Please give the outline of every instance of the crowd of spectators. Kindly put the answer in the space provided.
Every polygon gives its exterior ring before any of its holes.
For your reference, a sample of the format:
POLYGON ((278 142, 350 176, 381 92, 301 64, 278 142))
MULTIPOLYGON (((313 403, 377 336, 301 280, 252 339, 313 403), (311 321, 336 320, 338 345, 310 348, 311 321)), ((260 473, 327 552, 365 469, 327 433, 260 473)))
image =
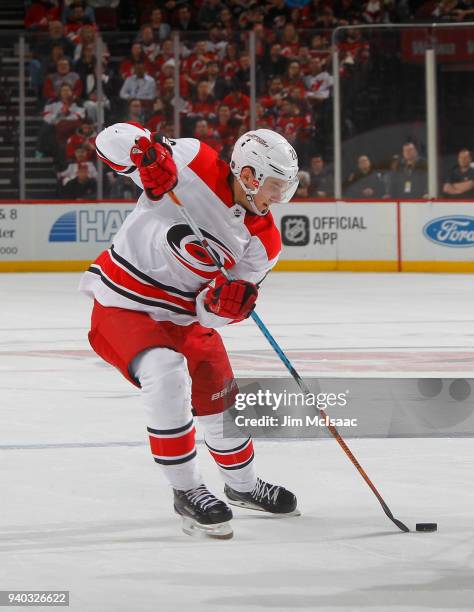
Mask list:
MULTIPOLYGON (((332 161, 332 93, 333 83, 330 48, 332 28, 343 25, 413 21, 417 18, 444 21, 469 19, 474 11, 474 2, 450 0, 427 2, 403 0, 264 0, 134 0, 37 0, 27 3, 24 26, 31 34, 30 82, 43 118, 37 141, 36 157, 52 155, 58 175, 58 194, 67 197, 90 197, 96 188, 94 141, 98 117, 98 89, 103 90, 105 122, 136 121, 173 138, 177 108, 179 112, 180 135, 198 137, 213 146, 227 160, 236 138, 250 127, 250 63, 248 31, 256 32, 256 126, 271 128, 284 135, 297 148, 301 169, 298 197, 326 198, 333 196, 332 161), (129 10, 127 24, 137 28, 120 57, 113 50, 115 38, 107 33, 120 27, 119 16, 129 10), (179 98, 175 90, 175 61, 172 32, 181 32, 179 98), (96 57, 97 41, 101 42, 101 57, 96 57)), ((407 142, 385 171, 378 170, 367 152, 359 154, 356 166, 346 178, 345 195, 353 198, 422 197, 426 194, 426 166, 413 142, 407 142)), ((342 78, 352 87, 370 63, 372 47, 360 30, 351 30, 338 43, 342 78)), ((105 182, 106 194, 118 197, 129 194, 126 182, 110 175, 105 182)), ((458 172, 443 187, 443 191, 455 198, 465 174, 460 163, 458 172)))

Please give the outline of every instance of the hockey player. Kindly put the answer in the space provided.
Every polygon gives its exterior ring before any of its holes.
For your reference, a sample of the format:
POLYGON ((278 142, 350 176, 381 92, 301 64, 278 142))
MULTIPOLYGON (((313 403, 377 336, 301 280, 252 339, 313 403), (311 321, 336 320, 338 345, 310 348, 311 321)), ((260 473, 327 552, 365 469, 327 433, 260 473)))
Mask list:
POLYGON ((296 152, 282 136, 265 128, 245 133, 234 145, 230 167, 209 146, 192 137, 170 140, 151 133, 138 124, 118 123, 104 129, 96 138, 97 156, 119 174, 131 177, 144 192, 116 235, 113 245, 96 259, 81 280, 81 290, 94 299, 89 341, 96 353, 119 370, 133 384, 140 387, 146 411, 149 440, 154 460, 161 465, 174 493, 174 510, 183 517, 183 530, 190 534, 199 533, 222 538, 232 537, 231 509, 206 488, 196 459, 194 413, 205 431, 205 442, 225 481, 225 494, 230 504, 281 515, 297 515, 295 496, 282 486, 269 484, 256 476, 252 439, 223 437, 222 413, 233 405, 237 390, 229 360, 217 328, 247 319, 255 305, 259 284, 276 262, 280 251, 280 236, 268 208, 275 202, 288 202, 296 191, 298 166, 296 152), (226 281, 184 220, 168 194, 173 189, 199 227, 213 250, 234 280, 226 281))

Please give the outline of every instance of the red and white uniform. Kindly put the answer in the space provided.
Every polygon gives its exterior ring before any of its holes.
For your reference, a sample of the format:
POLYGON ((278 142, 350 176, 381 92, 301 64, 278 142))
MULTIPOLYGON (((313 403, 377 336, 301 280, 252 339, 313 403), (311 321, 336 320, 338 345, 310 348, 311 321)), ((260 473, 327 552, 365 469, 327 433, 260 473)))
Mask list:
MULTIPOLYGON (((80 289, 95 300, 89 337, 92 347, 103 359, 116 367, 131 382, 141 387, 151 451, 154 461, 161 465, 169 482, 174 489, 189 490, 204 482, 197 463, 192 408, 204 431, 206 444, 225 482, 235 490, 251 491, 256 484, 253 445, 249 437, 223 438, 221 413, 233 404, 237 390, 227 354, 219 334, 214 329, 232 321, 205 311, 203 300, 209 284, 220 273, 181 216, 179 209, 166 194, 159 202, 150 201, 144 192, 116 235, 113 246, 99 256, 82 278, 80 289)), ((270 214, 262 217, 252 215, 233 201, 231 186, 233 179, 228 164, 220 160, 212 148, 196 139, 185 138, 170 141, 178 171, 178 183, 174 191, 197 223, 213 249, 233 277, 259 283, 274 265, 280 252, 280 236, 270 214)), ((139 172, 133 165, 129 155, 136 136, 149 136, 150 132, 137 124, 121 124, 106 128, 96 138, 97 155, 118 173, 129 176, 141 187, 139 172)))
MULTIPOLYGON (((145 312, 155 321, 170 321, 178 325, 188 325, 197 321, 206 327, 219 327, 231 321, 205 311, 203 301, 208 283, 218 275, 218 270, 183 219, 177 207, 166 194, 159 203, 150 201, 144 192, 139 199, 135 210, 129 215, 116 235, 112 246, 98 257, 83 277, 80 289, 104 306, 123 308, 145 312)), ((199 226, 224 265, 235 278, 259 283, 276 263, 281 247, 280 236, 270 213, 263 217, 252 215, 233 200, 229 179, 230 170, 228 164, 218 159, 217 154, 211 147, 195 139, 183 138, 171 142, 173 154, 178 170, 178 184, 174 191, 199 226)), ((117 156, 113 157, 114 129, 113 125, 99 134, 96 143, 98 155, 119 173, 128 175, 142 188, 139 174, 130 160, 123 157, 122 151, 133 146, 135 132, 131 129, 129 143, 120 142, 117 147, 117 156)), ((148 130, 135 127, 136 131, 149 136, 148 130)))

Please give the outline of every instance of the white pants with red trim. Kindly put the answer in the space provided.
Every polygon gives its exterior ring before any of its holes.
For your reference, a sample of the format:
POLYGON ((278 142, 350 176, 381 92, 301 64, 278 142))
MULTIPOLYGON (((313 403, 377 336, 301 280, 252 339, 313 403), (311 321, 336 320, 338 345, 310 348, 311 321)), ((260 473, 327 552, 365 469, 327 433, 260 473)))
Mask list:
MULTIPOLYGON (((131 373, 140 381, 147 420, 147 426, 152 454, 155 462, 161 465, 168 481, 174 489, 187 490, 204 483, 197 461, 195 441, 195 432, 191 408, 191 384, 185 358, 181 354, 166 348, 154 348, 138 355, 131 364, 131 373)), ((205 440, 210 452, 217 464, 224 481, 238 491, 250 491, 256 483, 255 469, 253 459, 253 446, 250 438, 223 438, 222 414, 197 417, 205 432, 205 440)))

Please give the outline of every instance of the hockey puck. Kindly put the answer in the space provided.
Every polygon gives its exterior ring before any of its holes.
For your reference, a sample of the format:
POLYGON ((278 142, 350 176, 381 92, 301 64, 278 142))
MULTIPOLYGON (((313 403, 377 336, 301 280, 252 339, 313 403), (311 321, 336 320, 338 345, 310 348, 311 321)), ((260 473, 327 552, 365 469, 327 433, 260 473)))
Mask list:
POLYGON ((421 532, 432 532, 437 531, 437 523, 417 523, 416 526, 416 531, 421 532))

